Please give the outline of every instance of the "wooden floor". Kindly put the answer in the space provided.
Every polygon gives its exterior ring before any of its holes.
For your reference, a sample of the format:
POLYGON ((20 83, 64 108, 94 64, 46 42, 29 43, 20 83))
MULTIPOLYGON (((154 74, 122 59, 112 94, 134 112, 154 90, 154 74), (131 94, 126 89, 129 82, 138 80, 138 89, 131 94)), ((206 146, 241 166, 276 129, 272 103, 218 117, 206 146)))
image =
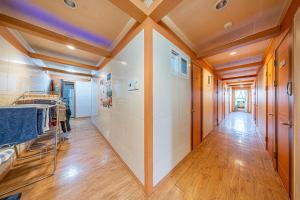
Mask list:
MULTIPOLYGON (((243 113, 233 113, 220 128, 208 136, 201 145, 182 162, 176 169, 157 189, 149 199, 164 199, 168 200, 185 199, 226 199, 230 200, 239 199, 259 200, 268 199, 272 200, 289 199, 278 176, 272 167, 271 162, 256 132, 250 115, 243 113)), ((119 199, 138 200, 146 198, 141 188, 109 146, 88 119, 74 120, 71 139, 65 142, 59 153, 59 159, 58 168, 54 176, 29 187, 22 189, 24 200, 32 200, 37 199, 41 200, 56 199, 70 200, 81 199, 119 199)), ((9 173, 8 177, 16 176, 21 173, 14 171, 9 173)), ((1 188, 6 184, 4 178, 1 188)))

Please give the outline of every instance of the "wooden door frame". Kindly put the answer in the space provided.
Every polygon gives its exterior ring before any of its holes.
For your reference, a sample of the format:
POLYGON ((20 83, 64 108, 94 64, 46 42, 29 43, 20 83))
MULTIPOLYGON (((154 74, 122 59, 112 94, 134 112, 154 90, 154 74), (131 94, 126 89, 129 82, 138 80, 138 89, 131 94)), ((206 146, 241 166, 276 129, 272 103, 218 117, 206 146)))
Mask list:
POLYGON ((203 139, 203 68, 198 65, 194 63, 192 63, 191 72, 191 108, 191 150, 194 150, 193 143, 194 138, 194 134, 193 117, 194 119, 193 113, 194 107, 193 109, 194 97, 193 88, 194 90, 193 83, 193 77, 194 69, 193 71, 194 66, 199 68, 201 73, 200 75, 201 79, 200 84, 200 143, 202 143, 203 139))
MULTIPOLYGON (((274 52, 275 56, 275 64, 276 62, 275 71, 275 81, 278 82, 278 50, 283 41, 287 38, 288 39, 289 47, 288 46, 289 54, 289 81, 293 83, 293 28, 286 33, 286 34, 280 41, 276 47, 274 52)), ((293 192, 294 186, 294 164, 293 166, 294 161, 293 157, 294 153, 294 149, 293 144, 294 144, 293 131, 293 125, 289 130, 289 191, 289 195, 292 199, 293 195, 294 191, 293 192)), ((275 125, 276 123, 275 130, 275 154, 278 155, 278 123, 279 123, 278 118, 278 97, 279 99, 278 90, 278 86, 276 86, 275 91, 275 125)), ((289 123, 293 124, 293 94, 292 92, 292 96, 288 96, 289 118, 289 123)), ((278 156, 277 156, 275 161, 276 165, 276 169, 278 172, 278 156)))

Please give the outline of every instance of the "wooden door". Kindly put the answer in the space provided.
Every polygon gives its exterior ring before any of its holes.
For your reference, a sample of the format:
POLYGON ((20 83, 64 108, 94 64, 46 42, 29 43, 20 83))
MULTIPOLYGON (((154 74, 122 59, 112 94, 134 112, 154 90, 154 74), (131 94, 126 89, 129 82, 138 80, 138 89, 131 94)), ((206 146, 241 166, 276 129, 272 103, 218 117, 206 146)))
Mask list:
POLYGON ((217 80, 216 76, 214 76, 213 83, 214 92, 213 99, 213 123, 214 127, 217 127, 218 125, 218 78, 217 80))
POLYGON ((290 194, 291 184, 291 160, 292 158, 291 153, 292 141, 290 116, 291 109, 289 103, 289 99, 288 90, 290 78, 291 66, 290 46, 289 39, 288 35, 282 42, 276 51, 277 75, 277 81, 278 85, 277 94, 277 152, 278 161, 277 159, 277 167, 279 175, 281 178, 286 189, 290 194))
POLYGON ((223 116, 223 85, 221 80, 218 80, 218 98, 217 96, 218 100, 217 108, 218 112, 218 125, 222 122, 223 116))
POLYGON ((267 65, 267 136, 266 141, 267 149, 272 159, 274 167, 276 167, 276 159, 274 158, 275 146, 275 89, 274 85, 275 77, 275 69, 273 63, 273 59, 270 59, 270 60, 267 65))
POLYGON ((192 149, 196 148, 201 142, 202 140, 202 121, 201 116, 202 108, 201 110, 202 94, 202 72, 201 68, 196 66, 197 65, 193 65, 192 74, 192 102, 192 124, 193 122, 192 129, 192 149))

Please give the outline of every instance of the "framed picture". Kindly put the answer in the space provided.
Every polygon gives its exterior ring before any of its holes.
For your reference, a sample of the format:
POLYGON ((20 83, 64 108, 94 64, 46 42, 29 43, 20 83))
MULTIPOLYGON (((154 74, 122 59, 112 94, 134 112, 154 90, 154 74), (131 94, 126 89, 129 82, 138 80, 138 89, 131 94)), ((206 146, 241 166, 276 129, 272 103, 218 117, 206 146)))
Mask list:
POLYGON ((112 106, 112 74, 110 73, 106 74, 108 75, 102 76, 104 77, 100 79, 100 106, 103 108, 111 108, 112 106))

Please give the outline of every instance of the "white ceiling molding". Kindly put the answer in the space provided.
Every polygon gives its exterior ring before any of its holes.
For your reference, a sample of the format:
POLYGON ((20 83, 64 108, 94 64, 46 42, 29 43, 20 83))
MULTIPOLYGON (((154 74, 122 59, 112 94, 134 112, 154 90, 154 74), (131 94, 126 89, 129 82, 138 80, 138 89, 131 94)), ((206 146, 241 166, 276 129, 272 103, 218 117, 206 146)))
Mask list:
MULTIPOLYGON (((23 37, 18 31, 8 28, 8 30, 23 46, 23 47, 27 49, 27 51, 29 51, 33 53, 37 53, 36 52, 23 37)), ((30 59, 32 62, 34 64, 40 67, 44 67, 46 66, 44 62, 42 60, 30 58, 30 59)))
POLYGON ((112 51, 117 45, 125 36, 134 25, 136 22, 136 20, 132 18, 131 18, 125 26, 120 33, 112 43, 110 47, 109 48, 110 51, 112 51))
POLYGON ((162 20, 176 35, 190 47, 193 51, 197 53, 198 51, 196 47, 189 39, 176 25, 168 16, 165 16, 162 20))

